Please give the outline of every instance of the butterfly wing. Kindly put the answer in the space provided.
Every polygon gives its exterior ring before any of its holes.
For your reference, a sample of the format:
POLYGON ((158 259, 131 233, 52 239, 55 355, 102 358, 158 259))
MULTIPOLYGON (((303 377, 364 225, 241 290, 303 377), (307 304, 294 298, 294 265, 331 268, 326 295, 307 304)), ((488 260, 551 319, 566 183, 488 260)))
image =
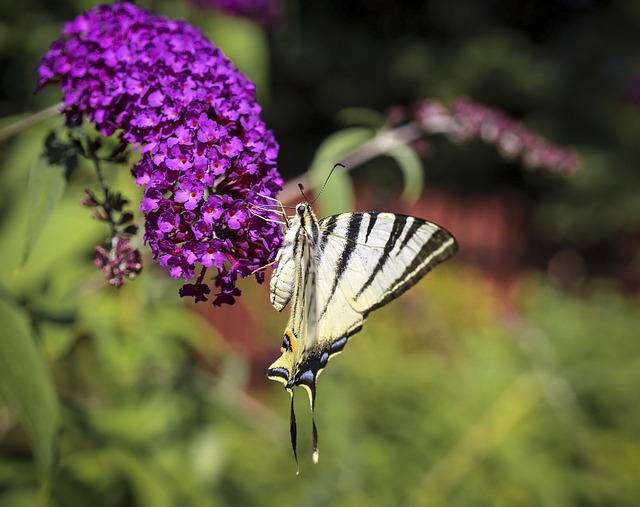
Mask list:
POLYGON ((456 241, 448 231, 430 222, 414 217, 390 213, 344 213, 320 221, 321 238, 316 249, 317 282, 316 287, 318 330, 321 341, 335 342, 347 338, 359 330, 364 319, 372 311, 392 301, 418 282, 428 271, 454 254, 457 249, 456 241))
POLYGON ((313 311, 317 323, 305 341, 305 349, 296 361, 294 385, 303 385, 308 388, 313 402, 317 377, 331 357, 341 352, 349 338, 361 329, 365 318, 371 311, 392 301, 416 283, 431 269, 454 254, 458 247, 452 235, 444 229, 430 222, 414 217, 389 213, 345 213, 326 218, 319 222, 320 233, 314 250, 315 287, 306 289, 308 296, 314 298, 315 307, 313 311))

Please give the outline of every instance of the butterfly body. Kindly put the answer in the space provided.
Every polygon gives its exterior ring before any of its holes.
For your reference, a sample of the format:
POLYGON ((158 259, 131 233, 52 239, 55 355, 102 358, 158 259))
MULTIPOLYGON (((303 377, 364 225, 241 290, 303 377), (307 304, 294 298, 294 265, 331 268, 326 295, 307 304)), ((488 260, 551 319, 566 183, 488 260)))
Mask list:
MULTIPOLYGON (((368 314, 396 298, 416 283, 436 265, 453 255, 457 249, 455 239, 445 229, 419 218, 399 214, 367 212, 338 214, 318 220, 307 202, 296 205, 294 216, 289 219, 282 245, 276 257, 277 265, 270 282, 271 303, 279 312, 291 303, 290 317, 283 336, 282 354, 269 368, 267 377, 282 383, 292 396, 291 423, 292 444, 296 455, 296 427, 293 409, 293 388, 298 385, 306 388, 314 414, 317 378, 330 359, 342 351, 349 338, 360 330, 368 314)), ((317 461, 317 433, 314 421, 314 461, 317 461)))

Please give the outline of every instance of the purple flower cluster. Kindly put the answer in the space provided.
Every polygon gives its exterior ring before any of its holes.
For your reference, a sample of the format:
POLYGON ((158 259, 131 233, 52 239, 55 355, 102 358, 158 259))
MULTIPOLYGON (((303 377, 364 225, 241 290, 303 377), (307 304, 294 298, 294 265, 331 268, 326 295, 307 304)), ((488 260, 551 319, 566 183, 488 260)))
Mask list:
POLYGON ((111 227, 111 238, 109 251, 101 246, 97 246, 94 262, 103 272, 110 285, 117 287, 124 285, 125 278, 134 279, 142 270, 141 256, 139 250, 132 247, 129 238, 137 232, 138 228, 133 223, 133 214, 123 209, 129 201, 117 193, 112 193, 105 189, 104 199, 99 199, 91 190, 85 189, 85 198, 82 202, 83 206, 92 210, 92 218, 105 222, 111 227))
MULTIPOLYGON (((281 226, 251 214, 251 208, 271 205, 264 196, 273 197, 280 191, 283 181, 276 168, 278 144, 259 116, 260 108, 255 99, 255 86, 196 29, 182 21, 174 21, 152 14, 129 3, 123 2, 96 7, 66 25, 61 38, 54 42, 41 63, 39 88, 53 82, 59 83, 64 95, 64 113, 69 123, 78 124, 86 116, 104 136, 119 132, 122 139, 140 149, 141 159, 132 170, 137 184, 146 187, 140 208, 145 214, 145 238, 155 258, 175 278, 192 279, 200 269, 195 283, 183 285, 180 294, 194 296, 197 302, 206 300, 210 290, 204 279, 207 268, 217 268, 214 285, 219 289, 213 304, 231 303, 240 292, 235 285, 238 276, 245 277, 273 260, 281 241, 281 226)), ((257 272, 258 281, 264 280, 264 273, 257 272)))
POLYGON ((532 132, 501 110, 477 103, 465 98, 455 101, 449 109, 437 101, 427 100, 417 104, 414 113, 416 123, 428 133, 446 133, 456 140, 461 141, 478 138, 497 147, 505 157, 512 158, 521 156, 526 166, 544 168, 550 171, 571 174, 575 172, 580 165, 575 151, 552 144, 542 137, 532 132))
POLYGON ((190 3, 199 8, 204 9, 210 8, 215 9, 236 17, 244 17, 254 19, 267 28, 271 27, 278 16, 278 9, 277 0, 189 0, 190 3))
POLYGON ((110 285, 117 287, 124 285, 125 278, 134 278, 142 271, 142 265, 139 251, 133 248, 130 243, 128 238, 117 236, 113 236, 111 248, 108 252, 104 247, 96 246, 96 255, 94 262, 103 272, 110 285))

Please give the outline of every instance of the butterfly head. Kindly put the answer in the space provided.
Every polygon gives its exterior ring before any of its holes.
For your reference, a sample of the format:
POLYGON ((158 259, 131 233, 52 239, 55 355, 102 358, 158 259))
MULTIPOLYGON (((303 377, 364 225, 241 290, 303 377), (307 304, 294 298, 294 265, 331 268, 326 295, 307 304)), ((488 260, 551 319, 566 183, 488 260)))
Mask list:
POLYGON ((299 217, 303 217, 307 211, 309 207, 309 204, 305 202, 301 202, 303 203, 299 203, 296 207, 296 213, 299 217))
POLYGON ((295 214, 290 219, 288 233, 290 231, 292 242, 295 238, 299 240, 301 238, 300 234, 303 233, 307 240, 309 240, 311 245, 315 244, 315 242, 319 234, 319 222, 313 211, 310 202, 299 202, 295 207, 295 214))

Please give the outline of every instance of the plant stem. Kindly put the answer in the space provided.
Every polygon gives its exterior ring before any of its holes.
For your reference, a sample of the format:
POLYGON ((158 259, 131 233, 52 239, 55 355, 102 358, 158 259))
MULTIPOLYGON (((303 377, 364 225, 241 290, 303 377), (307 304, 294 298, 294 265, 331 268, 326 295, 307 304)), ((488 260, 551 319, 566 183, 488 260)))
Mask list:
POLYGON ((19 120, 0 130, 0 142, 34 125, 59 113, 60 104, 56 104, 38 112, 34 113, 19 120))
POLYGON ((100 160, 91 146, 87 146, 86 151, 94 166, 100 186, 103 192, 103 201, 101 205, 111 229, 111 237, 114 238, 117 234, 116 227, 109 202, 109 190, 104 177, 100 164, 100 160))

